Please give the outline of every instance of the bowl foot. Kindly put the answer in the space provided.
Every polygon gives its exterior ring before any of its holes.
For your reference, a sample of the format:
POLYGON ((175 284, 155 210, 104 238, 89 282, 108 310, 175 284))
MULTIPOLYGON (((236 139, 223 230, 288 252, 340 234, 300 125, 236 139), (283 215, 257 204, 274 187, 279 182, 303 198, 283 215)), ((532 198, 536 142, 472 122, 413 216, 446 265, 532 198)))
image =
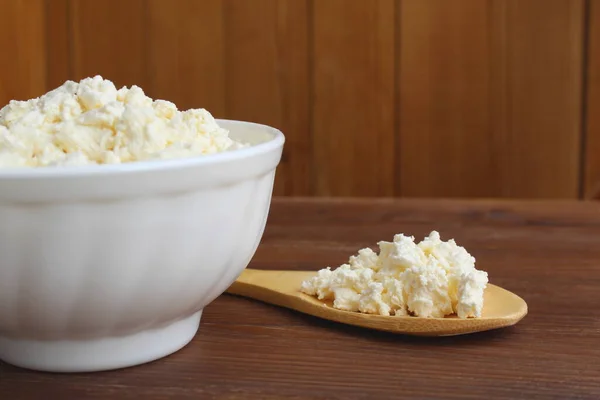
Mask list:
POLYGON ((42 341, 12 339, 0 337, 0 360, 19 367, 41 371, 54 372, 88 372, 108 370, 129 367, 153 361, 171 354, 179 350, 188 344, 195 335, 199 326, 202 310, 191 316, 161 328, 143 331, 127 336, 105 338, 89 340, 42 341))

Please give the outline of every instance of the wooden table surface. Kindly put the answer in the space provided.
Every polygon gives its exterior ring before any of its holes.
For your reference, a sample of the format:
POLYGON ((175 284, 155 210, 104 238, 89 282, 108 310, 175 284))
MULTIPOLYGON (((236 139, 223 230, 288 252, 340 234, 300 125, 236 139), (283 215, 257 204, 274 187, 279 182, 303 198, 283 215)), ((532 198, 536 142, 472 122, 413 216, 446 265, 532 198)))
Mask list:
POLYGON ((336 324, 243 298, 223 295, 205 309, 199 333, 187 347, 170 357, 138 367, 94 374, 51 374, 31 372, 0 363, 0 400, 46 399, 51 394, 58 398, 93 399, 374 399, 411 397, 422 398, 519 399, 600 399, 600 204, 554 201, 357 200, 274 199, 265 235, 250 267, 270 269, 311 269, 339 265, 358 249, 403 232, 421 238, 433 229, 440 231, 444 239, 453 237, 476 257, 478 268, 488 271, 491 282, 521 295, 529 304, 529 315, 514 327, 471 335, 440 338, 417 338, 376 332, 336 324))

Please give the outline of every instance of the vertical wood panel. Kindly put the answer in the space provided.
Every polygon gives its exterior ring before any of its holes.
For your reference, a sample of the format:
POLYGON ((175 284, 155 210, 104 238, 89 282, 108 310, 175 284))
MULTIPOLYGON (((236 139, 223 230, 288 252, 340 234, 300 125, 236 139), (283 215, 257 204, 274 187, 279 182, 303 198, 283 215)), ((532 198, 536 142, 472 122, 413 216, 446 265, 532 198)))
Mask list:
POLYGON ((72 63, 73 79, 77 80, 98 74, 113 81, 117 87, 135 84, 143 88, 147 87, 146 64, 146 47, 151 45, 145 35, 145 12, 146 4, 145 0, 105 0, 101 1, 91 0, 70 0, 70 15, 72 42, 71 55, 72 63))
POLYGON ((140 84, 151 96, 173 100, 180 108, 205 107, 217 117, 244 119, 277 126, 288 138, 277 178, 275 194, 297 195, 374 196, 379 195, 489 197, 577 197, 581 187, 585 198, 600 197, 600 77, 600 0, 590 0, 590 40, 584 44, 585 0, 267 0, 245 1, 229 0, 104 0, 0 0, 0 71, 5 78, 0 81, 0 107, 10 100, 35 97, 67 80, 100 74, 120 85, 140 84), (582 121, 583 44, 588 48, 586 121, 582 121), (586 129, 586 148, 581 148, 582 124, 586 129))
POLYGON ((46 80, 46 53, 44 37, 45 31, 44 0, 0 0, 0 71, 2 75, 0 82, 0 109, 12 99, 24 100, 41 95, 45 92, 46 80))
POLYGON ((576 0, 498 0, 491 2, 468 0, 445 2, 430 1, 403 1, 401 13, 400 112, 400 193, 409 196, 448 196, 577 197, 579 171, 578 162, 580 127, 581 57, 583 2, 576 0))
POLYGON ((71 79, 70 60, 70 47, 69 26, 70 22, 69 17, 69 0, 45 0, 45 17, 46 23, 45 36, 46 34, 45 48, 47 56, 47 68, 46 91, 51 90, 61 85, 67 80, 71 79))
POLYGON ((385 196, 394 194, 394 0, 332 0, 322 1, 313 1, 314 13, 314 28, 312 45, 314 50, 314 81, 313 106, 314 193, 318 195, 353 196, 385 196))
POLYGON ((265 0, 245 1, 227 0, 225 9, 226 49, 226 105, 228 118, 257 122, 274 126, 282 130, 286 136, 284 155, 277 172, 275 194, 298 195, 309 195, 310 134, 309 127, 308 0, 265 0))
POLYGON ((509 101, 508 129, 506 133, 506 146, 502 151, 504 157, 500 161, 506 172, 502 183, 505 190, 502 195, 516 197, 574 198, 579 197, 581 127, 582 57, 584 22, 584 0, 494 0, 506 3, 507 58, 505 62, 509 79, 505 95, 509 101))
POLYGON ((497 177, 494 169, 495 153, 490 140, 490 63, 498 60, 491 60, 489 33, 489 2, 478 0, 456 0, 450 1, 424 0, 416 1, 406 0, 401 2, 399 38, 400 58, 398 76, 400 98, 399 155, 400 165, 399 193, 404 196, 489 196, 498 192, 497 177))
POLYGON ((224 57, 223 4, 222 0, 207 0, 200 2, 196 0, 149 0, 147 4, 148 10, 148 45, 149 93, 154 97, 166 99, 175 103, 180 109, 205 108, 217 118, 222 118, 225 114, 225 72, 224 57))
POLYGON ((585 166, 584 197, 587 199, 600 199, 600 0, 591 0, 589 10, 590 14, 588 19, 589 23, 589 35, 587 45, 588 60, 587 67, 587 94, 586 131, 587 135, 585 153, 585 166))
POLYGON ((445 2, 430 0, 417 2, 404 0, 401 8, 400 113, 400 194, 410 196, 441 196, 578 197, 581 88, 583 0, 496 0, 492 1, 464 0, 445 2))

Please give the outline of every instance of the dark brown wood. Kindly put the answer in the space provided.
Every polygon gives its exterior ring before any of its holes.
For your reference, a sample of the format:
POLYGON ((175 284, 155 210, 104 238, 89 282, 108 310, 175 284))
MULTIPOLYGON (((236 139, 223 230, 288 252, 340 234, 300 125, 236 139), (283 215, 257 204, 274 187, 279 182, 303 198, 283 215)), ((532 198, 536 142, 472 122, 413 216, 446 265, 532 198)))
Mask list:
POLYGON ((591 199, 600 200, 600 115, 597 111, 600 106, 600 0, 590 0, 589 4, 588 21, 587 58, 586 75, 586 92, 585 131, 586 134, 583 159, 585 163, 584 167, 583 196, 586 199, 591 199))
POLYGON ((64 375, 36 373, 0 364, 0 399, 43 399, 54 394, 57 398, 100 399, 351 399, 414 397, 418 398, 487 399, 600 399, 600 212, 600 204, 588 202, 546 201, 352 200, 275 199, 265 235, 250 267, 270 269, 317 269, 328 265, 335 267, 360 248, 402 232, 421 237, 435 228, 446 238, 453 237, 475 255, 479 267, 489 272, 490 281, 522 296, 529 304, 529 315, 515 327, 471 335, 441 338, 418 338, 380 333, 336 324, 247 299, 223 295, 206 308, 199 333, 190 345, 170 357, 134 368, 95 374, 64 375))
POLYGON ((474 197, 545 198, 578 198, 581 124, 581 80, 585 13, 584 0, 455 0, 451 1, 421 0, 416 1, 402 1, 397 25, 399 58, 397 68, 399 131, 397 136, 398 146, 397 194, 414 197, 474 197), (545 160, 558 160, 547 164, 545 160))
POLYGON ((600 0, 100 0, 0 0, 0 108, 13 99, 24 100, 41 95, 68 79, 77 80, 100 73, 120 86, 137 84, 151 97, 173 101, 180 109, 205 108, 218 118, 241 119, 275 126, 286 134, 283 158, 277 172, 274 194, 293 196, 419 197, 600 198, 600 65, 600 0))

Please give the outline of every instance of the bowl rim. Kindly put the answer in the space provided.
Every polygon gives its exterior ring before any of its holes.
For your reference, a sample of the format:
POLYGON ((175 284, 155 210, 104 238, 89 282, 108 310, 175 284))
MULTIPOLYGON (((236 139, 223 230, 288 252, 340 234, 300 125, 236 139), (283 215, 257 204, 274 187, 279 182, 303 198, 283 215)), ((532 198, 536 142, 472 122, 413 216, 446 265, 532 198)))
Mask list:
POLYGON ((45 167, 0 168, 0 180, 31 179, 46 177, 50 178, 65 177, 78 177, 111 175, 136 172, 147 172, 186 168, 210 164, 222 163, 264 154, 283 146, 285 139, 284 134, 278 129, 268 125, 246 121, 226 119, 215 119, 219 123, 224 123, 231 126, 224 128, 230 130, 232 125, 243 125, 258 128, 272 136, 269 140, 244 148, 211 154, 183 158, 146 160, 117 164, 94 164, 81 166, 45 167))

